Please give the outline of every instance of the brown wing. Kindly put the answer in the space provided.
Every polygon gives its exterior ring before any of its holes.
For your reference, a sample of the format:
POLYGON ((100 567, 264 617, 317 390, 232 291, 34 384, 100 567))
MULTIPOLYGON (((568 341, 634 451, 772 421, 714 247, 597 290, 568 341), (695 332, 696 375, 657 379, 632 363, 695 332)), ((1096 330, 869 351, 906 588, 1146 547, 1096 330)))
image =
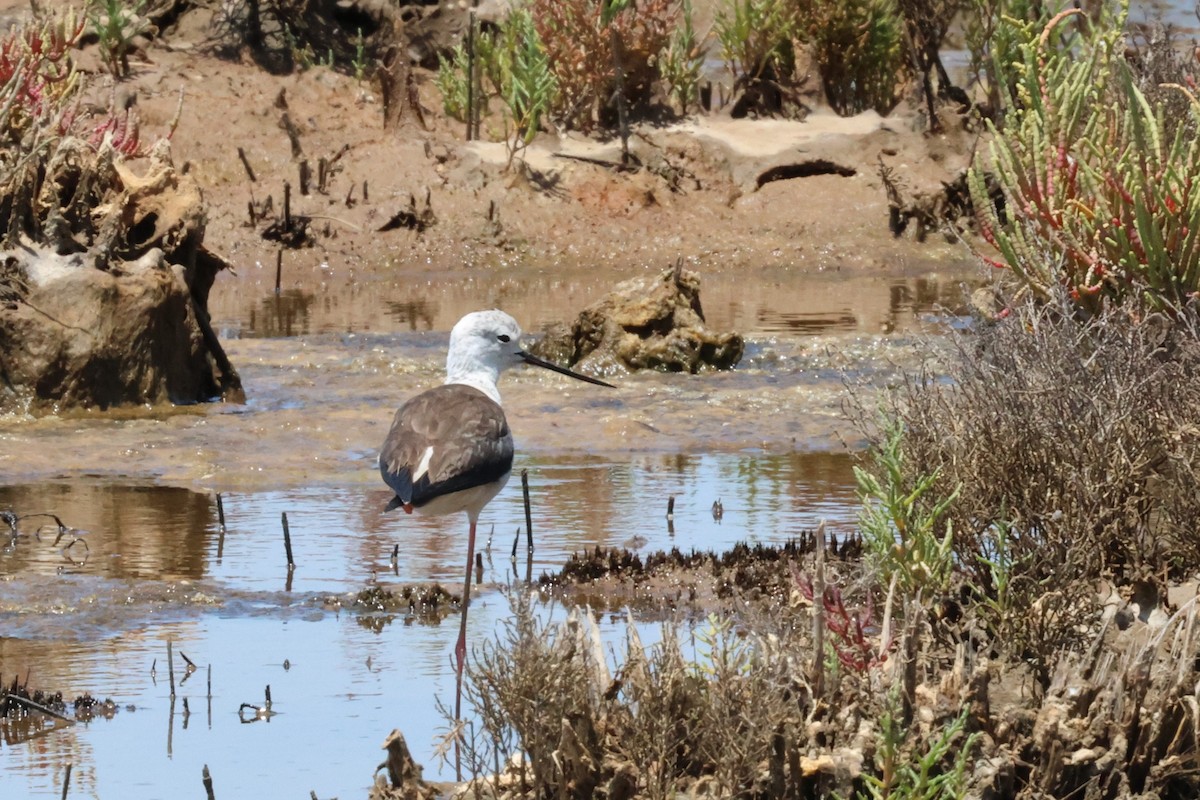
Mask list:
POLYGON ((498 480, 511 470, 514 450, 511 434, 502 408, 479 390, 460 384, 447 384, 424 392, 405 403, 397 412, 381 451, 379 461, 382 477, 402 503, 419 507, 437 497, 498 480))

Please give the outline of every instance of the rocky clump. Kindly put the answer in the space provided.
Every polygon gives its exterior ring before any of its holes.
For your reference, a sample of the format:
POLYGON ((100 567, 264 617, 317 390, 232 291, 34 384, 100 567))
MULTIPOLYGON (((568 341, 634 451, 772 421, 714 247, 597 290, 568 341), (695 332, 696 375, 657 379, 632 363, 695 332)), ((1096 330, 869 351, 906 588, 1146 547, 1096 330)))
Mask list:
POLYGON ((31 234, 10 238, 10 247, 0 255, 0 410, 61 410, 71 407, 109 407, 124 404, 192 403, 215 399, 243 400, 240 381, 210 325, 206 308, 209 289, 225 262, 202 246, 205 212, 196 181, 174 169, 165 139, 153 148, 144 174, 134 174, 109 147, 94 148, 69 138, 60 144, 41 191, 32 204, 31 234))
POLYGON ((559 323, 546 327, 544 338, 532 348, 537 356, 603 375, 626 370, 654 369, 662 371, 696 373, 706 369, 730 369, 738 363, 744 351, 744 337, 734 332, 719 333, 707 328, 700 301, 700 279, 696 273, 682 270, 682 263, 656 277, 639 277, 618 284, 608 295, 585 309, 571 325, 559 323))

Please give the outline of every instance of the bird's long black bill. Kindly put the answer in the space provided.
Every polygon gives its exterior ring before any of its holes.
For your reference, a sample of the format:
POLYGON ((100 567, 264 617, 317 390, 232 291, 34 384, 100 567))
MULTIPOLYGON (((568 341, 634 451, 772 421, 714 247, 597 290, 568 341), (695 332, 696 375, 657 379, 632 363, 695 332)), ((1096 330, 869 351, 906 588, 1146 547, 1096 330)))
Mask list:
POLYGON ((521 357, 525 362, 533 365, 542 367, 587 383, 612 388, 616 388, 615 386, 602 380, 575 372, 569 369, 536 357, 526 352, 522 352, 521 357))

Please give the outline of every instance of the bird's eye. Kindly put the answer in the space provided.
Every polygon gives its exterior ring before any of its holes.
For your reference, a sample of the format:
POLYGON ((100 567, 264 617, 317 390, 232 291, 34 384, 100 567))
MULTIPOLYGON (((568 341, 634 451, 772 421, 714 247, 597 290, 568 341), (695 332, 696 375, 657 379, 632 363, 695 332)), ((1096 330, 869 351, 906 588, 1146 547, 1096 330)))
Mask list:
POLYGON ((501 334, 497 337, 500 342, 505 343, 509 343, 511 339, 507 334, 501 334))

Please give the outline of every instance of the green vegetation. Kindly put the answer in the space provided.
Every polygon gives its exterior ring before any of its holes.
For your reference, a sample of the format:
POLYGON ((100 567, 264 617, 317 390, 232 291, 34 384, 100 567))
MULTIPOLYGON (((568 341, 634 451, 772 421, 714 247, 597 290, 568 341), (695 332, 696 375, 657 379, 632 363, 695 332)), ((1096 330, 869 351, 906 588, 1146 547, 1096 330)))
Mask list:
POLYGON ((681 113, 685 113, 698 101, 701 71, 704 58, 704 40, 698 36, 693 23, 692 0, 682 0, 680 7, 680 18, 673 30, 669 40, 659 57, 659 69, 668 93, 676 103, 681 113))
POLYGON ((885 418, 881 440, 868 452, 874 471, 858 467, 854 468, 861 504, 860 527, 868 557, 881 572, 885 585, 895 579, 903 597, 930 598, 948 590, 954 566, 952 525, 941 523, 945 513, 958 495, 958 488, 941 498, 933 491, 938 479, 938 471, 927 475, 913 476, 905 468, 903 432, 898 422, 885 418))
POLYGON ((810 0, 802 4, 803 36, 812 45, 826 98, 833 110, 842 115, 852 115, 871 108, 886 116, 901 99, 901 91, 911 70, 911 61, 904 45, 904 24, 892 0, 810 0))
POLYGON ((119 0, 94 0, 88 5, 87 18, 92 32, 98 37, 100 50, 106 64, 113 75, 118 78, 128 76, 130 69, 128 58, 133 49, 135 37, 146 33, 152 28, 144 16, 145 0, 138 0, 132 4, 119 0))
POLYGON ((915 754, 908 751, 906 731, 898 717, 900 704, 894 696, 890 705, 880 718, 876 756, 877 774, 865 776, 866 791, 859 794, 860 800, 956 800, 962 797, 967 784, 966 770, 978 734, 964 735, 968 715, 966 710, 948 722, 938 736, 930 741, 926 750, 915 754))
POLYGON ((792 42, 799 32, 795 4, 789 0, 729 0, 717 12, 714 31, 721 48, 721 56, 734 76, 736 88, 761 98, 755 105, 759 110, 778 111, 782 104, 779 96, 782 82, 791 78, 796 63, 792 42))
MULTIPOLYGON (((1132 68, 1123 57, 1122 13, 1097 25, 1083 22, 1077 10, 1060 13, 1040 31, 1022 27, 1002 131, 994 128, 988 159, 971 172, 972 197, 981 216, 983 236, 998 249, 1001 258, 993 263, 1011 272, 1024 290, 1043 303, 1060 287, 1085 311, 1094 315, 1106 304, 1137 296, 1151 308, 1178 313, 1200 290, 1200 216, 1200 144, 1188 126, 1178 125, 1168 135, 1161 106, 1152 106, 1138 86, 1132 68), (993 176, 1005 193, 1004 213, 988 199, 987 175, 993 176), (1071 25, 1076 31, 1062 43, 1054 34, 1071 25)), ((1193 99, 1191 115, 1200 110, 1193 99)))

